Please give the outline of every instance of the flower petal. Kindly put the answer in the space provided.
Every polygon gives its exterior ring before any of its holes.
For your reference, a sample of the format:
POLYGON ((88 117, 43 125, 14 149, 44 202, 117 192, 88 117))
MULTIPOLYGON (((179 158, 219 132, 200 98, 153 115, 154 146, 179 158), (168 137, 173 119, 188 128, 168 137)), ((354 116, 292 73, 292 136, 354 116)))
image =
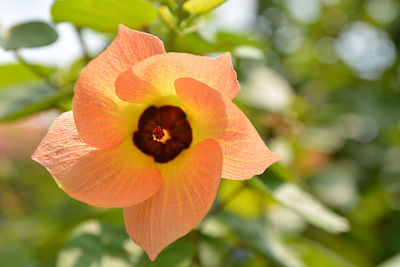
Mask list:
POLYGON ((74 123, 72 112, 66 112, 59 116, 50 128, 47 134, 32 157, 36 161, 46 167, 59 185, 67 194, 76 199, 93 205, 109 207, 114 206, 123 207, 130 206, 144 200, 154 194, 159 188, 161 184, 161 174, 149 156, 144 158, 142 153, 138 151, 134 145, 127 142, 117 149, 112 151, 102 151, 89 146, 80 139, 74 123))
POLYGON ((116 91, 115 91, 119 98, 122 100, 134 103, 145 103, 158 96, 158 91, 148 83, 144 80, 143 80, 135 74, 131 68, 126 71, 122 72, 118 77, 115 83, 116 91))
POLYGON ((235 180, 243 180, 252 178, 255 175, 262 173, 268 167, 275 162, 280 159, 280 155, 272 152, 268 149, 254 127, 245 115, 228 99, 224 97, 219 93, 205 84, 192 78, 180 78, 175 81, 176 92, 180 100, 187 110, 187 113, 190 123, 194 125, 194 137, 195 143, 206 138, 212 138, 218 141, 222 148, 224 160, 223 165, 222 177, 235 180))
POLYGON ((132 207, 124 208, 124 218, 127 231, 133 241, 145 249, 151 260, 154 260, 160 251, 166 246, 187 233, 196 226, 209 210, 215 198, 220 181, 222 162, 222 154, 220 146, 216 141, 210 139, 202 142, 196 146, 184 152, 172 162, 167 164, 160 164, 163 179, 163 183, 159 191, 149 199, 132 207))
POLYGON ((58 185, 61 187, 60 181, 76 162, 83 156, 94 150, 95 148, 89 146, 81 140, 77 132, 73 117, 72 110, 61 114, 51 125, 47 133, 36 150, 32 155, 32 159, 44 166, 45 166, 55 179, 58 185))
POLYGON ((78 131, 82 139, 87 143, 98 148, 107 149, 113 149, 119 146, 130 133, 129 127, 125 127, 129 122, 129 116, 120 115, 123 111, 123 102, 119 99, 115 93, 115 81, 119 74, 141 61, 156 54, 160 54, 165 53, 162 42, 157 37, 144 33, 128 29, 127 27, 120 25, 117 37, 106 50, 88 64, 82 72, 75 86, 75 93, 73 102, 74 106, 74 116, 78 131))
POLYGON ((125 207, 137 204, 148 198, 158 190, 161 184, 161 173, 150 158, 145 155, 130 143, 126 142, 118 149, 111 151, 107 151, 95 150, 84 156, 76 163, 70 171, 67 178, 63 182, 66 192, 71 196, 79 200, 96 206, 111 207, 125 207))
POLYGON ((174 83, 175 80, 182 77, 190 77, 203 82, 218 91, 229 99, 233 99, 240 90, 240 86, 236 78, 236 74, 232 67, 230 55, 228 52, 215 59, 209 57, 199 56, 183 53, 167 53, 154 56, 146 59, 133 67, 135 74, 152 85, 165 95, 170 95, 175 94, 174 83))

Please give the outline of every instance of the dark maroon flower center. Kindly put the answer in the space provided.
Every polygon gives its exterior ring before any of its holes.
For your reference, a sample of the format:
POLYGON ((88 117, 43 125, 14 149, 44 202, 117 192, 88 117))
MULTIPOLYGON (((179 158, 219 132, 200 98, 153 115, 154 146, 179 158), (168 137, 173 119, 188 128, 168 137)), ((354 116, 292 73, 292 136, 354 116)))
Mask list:
POLYGON ((138 125, 138 130, 134 132, 133 139, 134 144, 144 153, 154 157, 155 162, 164 163, 170 161, 180 154, 181 151, 189 147, 192 141, 192 130, 184 112, 178 107, 167 105, 158 108, 154 106, 151 106, 144 111, 140 117, 138 125))

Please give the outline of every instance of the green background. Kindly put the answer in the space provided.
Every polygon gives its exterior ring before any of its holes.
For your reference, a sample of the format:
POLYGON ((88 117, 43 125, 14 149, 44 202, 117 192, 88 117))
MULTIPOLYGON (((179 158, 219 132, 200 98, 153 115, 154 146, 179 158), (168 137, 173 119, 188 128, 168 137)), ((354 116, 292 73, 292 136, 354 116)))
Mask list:
POLYGON ((399 64, 400 32, 400 3, 395 0, 318 0, 256 1, 256 13, 246 14, 252 20, 251 30, 225 29, 214 24, 215 19, 225 14, 217 11, 230 3, 222 0, 189 1, 167 0, 55 0, 50 11, 53 22, 29 21, 0 30, 0 45, 15 56, 16 63, 0 65, 0 266, 223 266, 286 266, 291 267, 400 266, 400 68, 399 64), (283 155, 283 159, 261 175, 245 182, 223 181, 213 208, 197 228, 165 249, 154 262, 150 262, 141 249, 129 240, 124 228, 121 209, 92 207, 68 197, 56 184, 44 168, 30 160, 30 155, 44 135, 50 123, 59 113, 72 109, 73 86, 82 68, 96 55, 88 49, 82 34, 89 27, 109 42, 114 39, 117 27, 121 23, 135 29, 155 34, 162 39, 167 50, 213 56, 229 50, 243 90, 234 101, 250 119, 270 148, 283 155), (50 45, 58 39, 56 23, 73 23, 83 55, 69 66, 50 66, 27 61, 20 52, 50 45))

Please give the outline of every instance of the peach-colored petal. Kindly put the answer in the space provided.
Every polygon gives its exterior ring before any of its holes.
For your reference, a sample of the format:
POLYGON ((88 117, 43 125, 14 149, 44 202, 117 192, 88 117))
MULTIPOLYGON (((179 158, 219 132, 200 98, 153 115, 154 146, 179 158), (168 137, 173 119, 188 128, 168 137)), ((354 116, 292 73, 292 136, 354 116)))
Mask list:
POLYGON ((226 53, 215 59, 209 57, 199 56, 183 53, 167 53, 150 57, 143 61, 133 67, 135 74, 152 85, 165 95, 170 95, 175 94, 174 83, 175 80, 182 77, 190 77, 205 83, 219 92, 228 98, 233 99, 240 90, 240 87, 231 63, 230 54, 226 53))
POLYGON ((163 183, 159 191, 149 199, 132 207, 124 208, 124 218, 127 231, 133 241, 145 249, 150 258, 154 260, 160 251, 166 246, 187 233, 196 226, 209 210, 215 198, 220 181, 222 161, 222 154, 220 146, 216 141, 210 139, 202 142, 196 146, 184 152, 171 163, 160 165, 163 178, 163 183))
POLYGON ((131 68, 130 68, 119 75, 115 83, 116 91, 115 91, 119 98, 122 100, 135 103, 145 103, 158 96, 157 89, 153 87, 147 82, 136 75, 131 68))
POLYGON ((252 178, 253 176, 261 173, 268 167, 275 162, 280 159, 280 155, 272 152, 268 149, 254 127, 244 114, 228 99, 205 84, 191 78, 181 78, 175 81, 176 92, 179 98, 187 110, 187 112, 190 123, 194 125, 194 137, 195 143, 206 138, 212 138, 218 141, 222 147, 224 160, 223 165, 222 177, 235 180, 243 180, 252 178))
POLYGON ((44 138, 32 156, 32 159, 45 166, 56 180, 60 186, 58 179, 64 177, 71 167, 83 156, 94 150, 94 148, 89 146, 81 140, 77 132, 73 117, 72 111, 70 111, 62 114, 53 122, 44 138))
POLYGON ((68 174, 67 178, 63 180, 63 185, 66 192, 71 196, 79 200, 96 206, 111 207, 127 207, 139 203, 153 195, 159 188, 161 184, 161 173, 152 161, 148 162, 142 158, 147 156, 136 149, 132 143, 122 145, 122 147, 112 151, 103 151, 99 150, 93 151, 81 158, 73 167, 68 174), (131 147, 135 149, 137 153, 131 150, 131 147))
POLYGON ((158 54, 165 53, 162 42, 157 37, 144 33, 128 29, 127 27, 121 25, 116 38, 106 50, 88 64, 82 72, 75 86, 75 93, 73 102, 74 108, 74 116, 80 136, 87 143, 93 146, 104 149, 113 149, 119 146, 130 133, 129 127, 125 127, 129 122, 129 116, 124 116, 122 102, 115 93, 115 81, 119 74, 134 65, 148 57, 158 54))
POLYGON ((47 134, 32 157, 33 159, 47 168, 54 178, 59 186, 69 195, 79 200, 93 205, 111 207, 109 206, 127 207, 142 201, 154 194, 160 186, 161 182, 161 173, 148 157, 143 158, 142 153, 138 151, 136 156, 133 144, 124 144, 118 149, 111 151, 102 151, 89 146, 82 141, 79 136, 74 123, 72 112, 66 112, 59 116, 50 128, 47 134))

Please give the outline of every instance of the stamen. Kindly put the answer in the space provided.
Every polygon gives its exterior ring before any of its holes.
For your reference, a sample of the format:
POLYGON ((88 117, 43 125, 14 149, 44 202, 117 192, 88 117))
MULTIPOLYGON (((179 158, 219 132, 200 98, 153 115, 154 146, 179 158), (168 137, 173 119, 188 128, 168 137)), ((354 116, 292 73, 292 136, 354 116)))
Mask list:
POLYGON ((152 134, 153 140, 165 144, 165 142, 171 138, 167 130, 160 126, 156 126, 153 131, 152 134))
POLYGON ((158 126, 156 126, 155 129, 154 128, 152 135, 153 133, 153 139, 156 139, 161 140, 164 135, 165 135, 164 130, 162 127, 158 126))

